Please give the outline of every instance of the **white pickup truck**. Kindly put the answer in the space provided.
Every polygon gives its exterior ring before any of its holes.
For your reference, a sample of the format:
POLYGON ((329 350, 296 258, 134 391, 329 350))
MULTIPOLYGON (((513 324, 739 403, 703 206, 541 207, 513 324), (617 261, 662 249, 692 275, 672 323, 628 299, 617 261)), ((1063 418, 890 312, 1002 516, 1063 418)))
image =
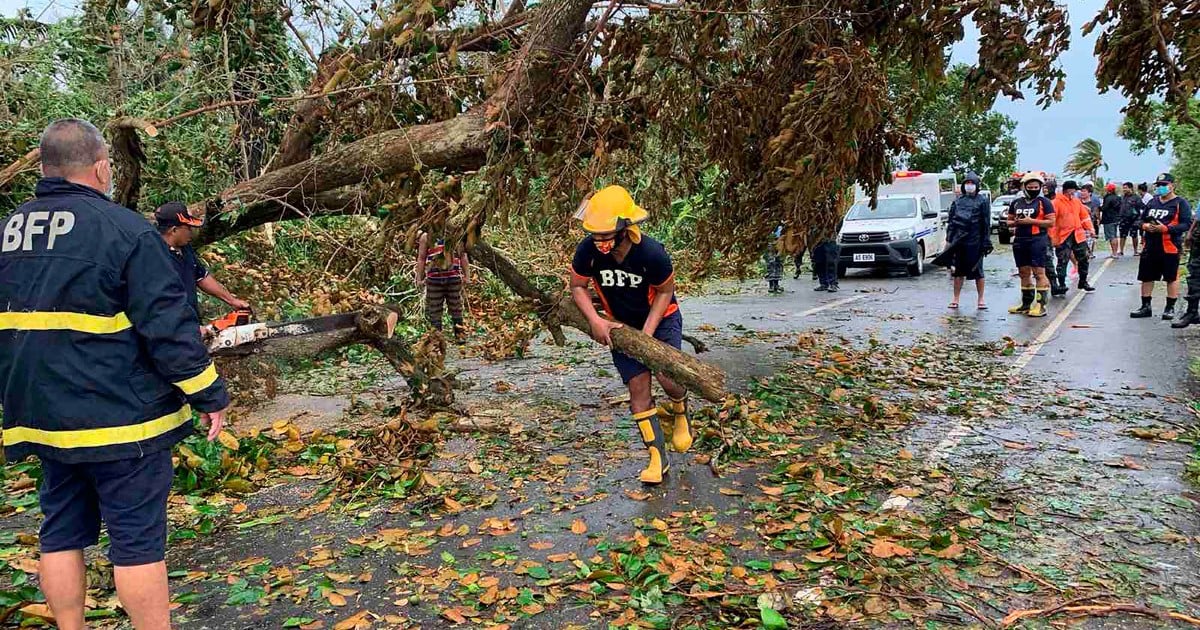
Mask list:
POLYGON ((846 215, 839 237, 841 248, 838 271, 841 277, 848 268, 904 267, 912 277, 923 274, 925 259, 940 252, 944 243, 949 208, 955 198, 955 175, 951 173, 928 174, 912 171, 902 171, 895 174, 893 184, 879 187, 876 208, 870 208, 870 199, 861 193, 846 215))

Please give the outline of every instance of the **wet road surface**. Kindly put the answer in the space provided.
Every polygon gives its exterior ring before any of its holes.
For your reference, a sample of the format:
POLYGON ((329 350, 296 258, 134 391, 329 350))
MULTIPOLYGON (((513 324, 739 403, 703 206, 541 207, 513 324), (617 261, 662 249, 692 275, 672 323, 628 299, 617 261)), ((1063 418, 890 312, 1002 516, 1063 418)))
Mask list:
MULTIPOLYGON (((1086 412, 1033 402, 1015 417, 978 418, 968 422, 929 416, 897 437, 926 466, 954 471, 1004 495, 1039 502, 1044 526, 1010 549, 1011 560, 1046 574, 1084 559, 1126 558, 1157 595, 1191 611, 1200 607, 1200 575, 1193 504, 1182 476, 1189 448, 1181 443, 1139 440, 1125 433, 1132 426, 1184 427, 1192 421, 1182 402, 1189 389, 1187 344, 1200 330, 1176 331, 1160 319, 1130 320, 1127 312, 1137 306, 1136 258, 1093 260, 1095 294, 1053 300, 1048 317, 1036 319, 1008 314, 1007 307, 1019 298, 1018 280, 1005 247, 986 264, 988 310, 978 311, 969 283, 958 311, 948 309, 951 282, 945 270, 931 268, 920 278, 852 271, 837 294, 814 292, 807 278, 785 281, 786 294, 767 295, 764 282, 718 283, 683 302, 686 330, 710 343, 712 351, 703 357, 728 371, 731 389, 742 392, 752 379, 771 375, 796 355, 786 348, 793 337, 814 329, 862 343, 871 338, 902 346, 927 334, 982 344, 1013 339, 1011 386, 1033 381, 1096 399, 1097 406, 1086 412)), ((667 512, 716 506, 724 526, 742 528, 749 516, 717 488, 707 467, 683 456, 674 458, 671 482, 633 499, 645 490, 636 480, 643 456, 630 448, 635 430, 624 414, 621 383, 613 376, 607 353, 572 331, 567 350, 535 343, 530 359, 495 363, 467 359, 451 361, 470 390, 463 404, 484 418, 502 415, 520 431, 536 433, 553 424, 549 443, 522 443, 531 463, 568 448, 574 472, 521 486, 518 500, 502 500, 486 510, 456 516, 367 508, 353 521, 319 517, 208 546, 174 549, 175 564, 213 566, 254 555, 281 565, 307 557, 315 544, 331 547, 384 528, 438 526, 444 521, 476 531, 492 519, 516 524, 524 540, 547 540, 555 553, 590 554, 596 541, 632 535, 635 524, 667 512), (591 540, 565 532, 576 519, 587 525, 591 540), (496 382, 508 383, 503 395, 496 393, 496 382)), ((306 609, 279 605, 250 616, 222 607, 218 596, 185 611, 180 628, 263 627, 306 609)), ((562 606, 513 627, 544 628, 607 627, 588 607, 562 606)), ((488 540, 467 550, 453 539, 433 542, 426 553, 470 562, 513 551, 510 540, 488 540)), ((433 468, 461 471, 464 457, 488 450, 478 437, 452 439, 433 468)), ((358 607, 379 611, 395 606, 390 581, 361 586, 358 607)), ((297 503, 296 488, 266 490, 249 502, 252 510, 273 502, 283 507, 297 503)), ((1159 620, 1094 618, 1085 628, 1162 628, 1159 620)), ((353 560, 339 571, 381 571, 404 558, 386 555, 353 560)), ((734 471, 720 485, 752 486, 755 470, 734 471)), ((405 613, 433 628, 447 621, 410 609, 405 613)), ((484 483, 484 494, 505 487, 504 478, 484 483)), ((384 380, 381 391, 403 386, 384 380)))
MULTIPOLYGON (((1182 478, 1190 447, 1179 442, 1139 439, 1128 434, 1131 427, 1184 430, 1191 425, 1188 345, 1195 344, 1200 328, 1178 332, 1159 319, 1130 320, 1127 313, 1138 305, 1135 257, 1093 260, 1095 294, 1053 300, 1048 317, 1036 319, 1008 314, 1007 307, 1020 296, 1007 247, 986 259, 988 310, 978 311, 969 282, 958 310, 949 310, 950 280, 946 271, 930 267, 920 278, 852 271, 837 294, 814 292, 807 276, 784 282, 785 294, 769 295, 763 282, 717 283, 682 301, 686 329, 713 348, 704 358, 728 371, 732 391, 745 391, 752 379, 770 376, 797 357, 792 342, 804 332, 819 331, 865 345, 870 339, 901 347, 929 335, 982 345, 1012 339, 1012 355, 1004 357, 1014 392, 1033 382, 1041 393, 1007 413, 964 420, 928 414, 893 438, 929 471, 941 469, 1018 504, 1035 504, 1041 524, 1008 549, 1008 559, 1045 575, 1067 566, 1124 558, 1149 593, 1186 611, 1200 609, 1200 564, 1192 489, 1182 478), (1046 390, 1074 395, 1072 403, 1045 395, 1046 390)), ((430 628, 450 623, 398 594, 400 584, 432 577, 414 568, 420 564, 491 562, 536 539, 554 545, 551 554, 592 555, 597 542, 632 535, 639 523, 669 512, 713 509, 720 525, 737 532, 750 519, 742 500, 719 491, 708 467, 691 456, 674 458, 670 482, 648 491, 635 481, 642 462, 607 352, 573 332, 565 350, 537 342, 525 360, 498 362, 450 358, 467 388, 462 407, 477 418, 502 418, 517 439, 465 435, 448 441, 431 467, 453 480, 473 459, 503 450, 537 468, 551 455, 569 453, 568 466, 518 482, 503 475, 467 483, 490 507, 457 514, 403 502, 367 504, 259 527, 223 530, 217 538, 172 546, 170 565, 216 573, 240 563, 265 561, 276 567, 309 563, 314 553, 327 548, 338 560, 338 572, 376 576, 354 585, 355 609, 396 610, 430 628), (416 543, 416 554, 364 553, 359 543, 391 528, 418 531, 449 526, 476 533, 499 525, 519 531, 520 539, 484 536, 478 544, 453 537, 416 543), (569 532, 576 520, 587 525, 588 538, 569 532)), ((262 610, 224 606, 225 594, 184 582, 172 588, 201 593, 198 601, 178 612, 180 629, 277 628, 289 617, 338 620, 352 609, 314 612, 312 606, 281 600, 262 610)), ((352 406, 344 398, 291 393, 255 413, 259 427, 301 412, 318 426, 336 425, 352 406)), ((292 512, 313 502, 314 483, 300 481, 269 488, 245 499, 251 513, 292 512)), ((554 607, 513 628, 606 627, 588 606, 554 607)), ((1162 628, 1160 621, 1097 618, 1085 621, 1085 628, 1162 628)), ((752 488, 762 471, 733 468, 719 486, 752 488)), ((360 398, 394 395, 404 384, 384 377, 360 398)), ((1162 311, 1161 286, 1153 307, 1162 311)))

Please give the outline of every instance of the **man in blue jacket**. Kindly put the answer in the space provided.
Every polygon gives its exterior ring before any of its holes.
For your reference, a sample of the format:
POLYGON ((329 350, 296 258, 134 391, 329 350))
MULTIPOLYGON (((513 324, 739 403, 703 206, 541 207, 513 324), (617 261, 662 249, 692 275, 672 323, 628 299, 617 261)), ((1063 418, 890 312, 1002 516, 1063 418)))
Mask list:
POLYGON ((42 512, 40 584, 60 629, 84 629, 85 575, 83 549, 97 543, 102 520, 107 526, 118 596, 137 630, 169 629, 169 602, 165 554, 168 494, 173 477, 171 447, 193 431, 193 408, 210 427, 209 440, 220 432, 229 397, 200 339, 198 322, 163 240, 143 217, 110 201, 113 174, 103 136, 85 120, 63 119, 48 126, 41 139, 42 175, 33 198, 4 220, 0 238, 0 402, 3 406, 3 445, 9 462, 33 455, 41 459, 43 478, 39 493, 42 512))

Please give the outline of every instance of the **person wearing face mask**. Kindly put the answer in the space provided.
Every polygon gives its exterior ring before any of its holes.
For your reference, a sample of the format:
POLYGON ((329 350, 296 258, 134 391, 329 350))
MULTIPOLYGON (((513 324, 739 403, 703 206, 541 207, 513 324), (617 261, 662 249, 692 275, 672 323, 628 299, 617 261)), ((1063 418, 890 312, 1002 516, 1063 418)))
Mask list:
POLYGON ((1144 235, 1142 255, 1139 265, 1138 279, 1141 283, 1141 307, 1130 313, 1130 318, 1148 318, 1153 316, 1151 305, 1154 282, 1161 281, 1167 282, 1167 298, 1162 320, 1172 320, 1175 315, 1174 309, 1179 293, 1178 271, 1183 237, 1189 232, 1193 220, 1191 208, 1187 201, 1174 194, 1174 176, 1168 172, 1158 175, 1155 184, 1155 196, 1147 205, 1140 222, 1140 228, 1144 235))
POLYGON ((107 526, 108 549, 118 597, 137 630, 170 628, 168 575, 164 558, 167 539, 167 504, 173 478, 172 447, 193 432, 193 409, 209 427, 210 442, 221 432, 229 396, 200 338, 199 323, 164 241, 144 217, 111 201, 113 174, 103 136, 93 125, 77 118, 50 123, 40 139, 41 175, 32 198, 4 220, 0 251, 0 403, 3 407, 2 442, 9 463, 35 455, 41 462, 40 586, 60 629, 85 628, 86 583, 84 549, 98 544, 102 523, 107 526))
POLYGON ((1054 245, 1057 262, 1056 274, 1057 281, 1052 291, 1053 296, 1064 296, 1067 292, 1066 284, 1068 264, 1073 258, 1079 275, 1078 288, 1089 293, 1095 290, 1087 281, 1089 266, 1089 257, 1086 243, 1089 235, 1094 231, 1090 212, 1074 194, 1077 188, 1076 182, 1069 180, 1063 183, 1062 192, 1053 199, 1055 223, 1049 234, 1054 245))
POLYGON ((983 258, 993 250, 990 238, 991 223, 990 203, 979 194, 980 177, 971 171, 965 176, 962 186, 962 195, 955 200, 950 208, 945 251, 934 260, 934 264, 951 267, 953 280, 953 298, 948 307, 957 310, 964 281, 969 279, 975 282, 977 294, 977 309, 982 310, 987 308, 984 298, 983 258))
MULTIPOLYGON (((664 246, 654 239, 642 234, 638 226, 649 214, 636 204, 628 191, 620 186, 609 186, 597 192, 582 204, 576 217, 589 235, 578 244, 571 265, 570 287, 573 300, 589 321, 592 339, 611 348, 611 330, 630 325, 677 349, 681 348, 683 319, 675 293, 673 263, 664 246), (594 286, 607 317, 602 317, 593 304, 588 285, 594 286)), ((652 392, 652 374, 650 368, 629 356, 613 349, 612 354, 614 365, 629 390, 631 411, 647 449, 649 460, 639 479, 645 484, 660 484, 669 469, 666 447, 668 441, 676 452, 686 452, 692 444, 687 408, 686 390, 663 373, 653 374, 669 398, 668 404, 656 408, 652 392), (673 422, 668 439, 660 419, 673 422)))
POLYGON ((1048 231, 1055 224, 1054 209, 1051 201, 1042 195, 1045 176, 1040 173, 1030 171, 1022 179, 1023 196, 1016 199, 1010 204, 1007 221, 1014 234, 1012 246, 1014 259, 1019 271, 1022 297, 1020 304, 1009 309, 1011 314, 1023 314, 1033 317, 1045 317, 1050 283, 1046 268, 1049 263, 1047 258, 1050 247, 1048 231))

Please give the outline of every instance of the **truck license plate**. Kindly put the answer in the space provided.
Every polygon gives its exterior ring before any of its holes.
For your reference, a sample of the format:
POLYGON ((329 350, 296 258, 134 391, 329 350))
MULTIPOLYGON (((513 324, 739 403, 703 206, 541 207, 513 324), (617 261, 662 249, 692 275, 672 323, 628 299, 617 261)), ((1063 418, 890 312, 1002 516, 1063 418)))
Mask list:
POLYGON ((854 253, 853 256, 853 262, 875 262, 875 254, 871 253, 854 253))

